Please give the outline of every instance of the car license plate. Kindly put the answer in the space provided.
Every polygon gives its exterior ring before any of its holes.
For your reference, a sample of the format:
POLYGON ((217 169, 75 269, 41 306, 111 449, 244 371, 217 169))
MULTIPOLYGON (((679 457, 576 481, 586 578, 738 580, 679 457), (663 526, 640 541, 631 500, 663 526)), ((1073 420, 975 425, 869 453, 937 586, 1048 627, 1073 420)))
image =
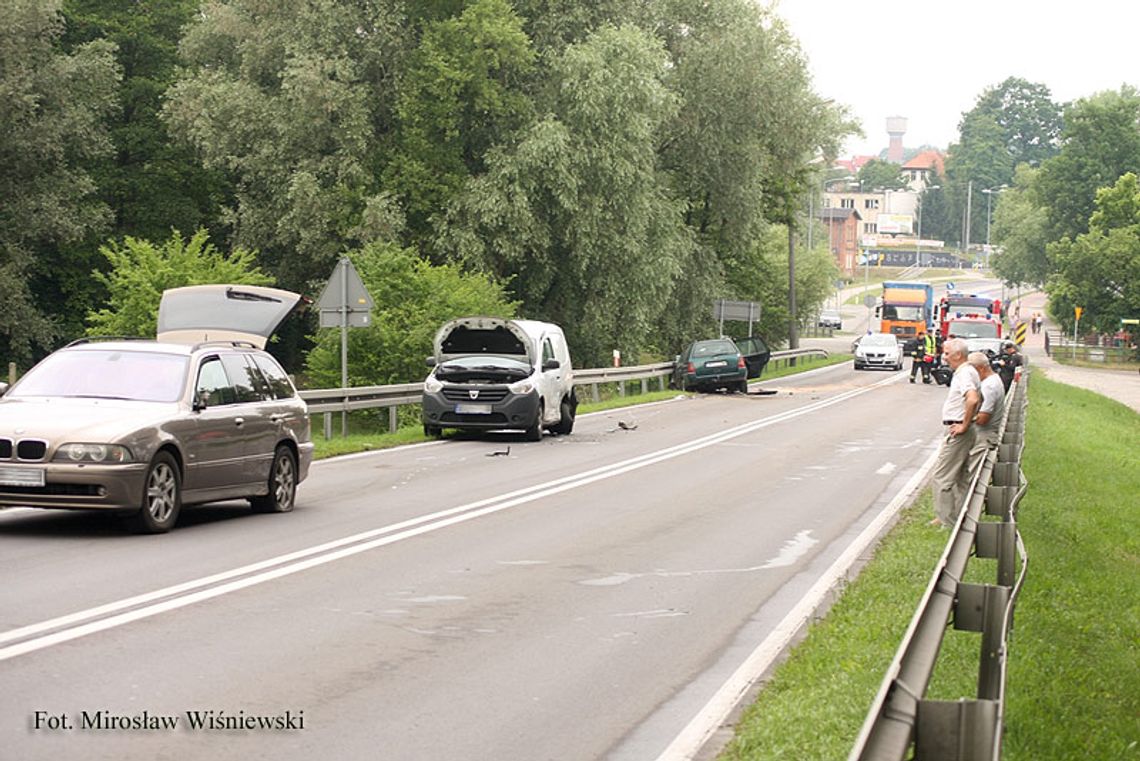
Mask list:
POLYGON ((41 468, 33 468, 14 466, 0 466, 0 485, 9 486, 24 486, 41 487, 45 485, 45 471, 41 468))
POLYGON ((492 405, 488 404, 469 404, 461 403, 456 405, 455 411, 459 414, 490 414, 492 410, 492 405))
POLYGON ((711 361, 704 364, 705 368, 718 368, 727 366, 727 361, 723 360, 716 361, 711 361))

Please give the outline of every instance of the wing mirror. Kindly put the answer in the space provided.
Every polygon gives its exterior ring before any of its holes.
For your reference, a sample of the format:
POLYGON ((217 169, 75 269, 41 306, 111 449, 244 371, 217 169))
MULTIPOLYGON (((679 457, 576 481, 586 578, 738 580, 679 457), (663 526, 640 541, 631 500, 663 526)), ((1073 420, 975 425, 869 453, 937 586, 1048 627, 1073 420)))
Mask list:
POLYGON ((542 368, 543 371, 546 371, 558 369, 560 366, 560 362, 556 359, 548 359, 543 363, 542 368))

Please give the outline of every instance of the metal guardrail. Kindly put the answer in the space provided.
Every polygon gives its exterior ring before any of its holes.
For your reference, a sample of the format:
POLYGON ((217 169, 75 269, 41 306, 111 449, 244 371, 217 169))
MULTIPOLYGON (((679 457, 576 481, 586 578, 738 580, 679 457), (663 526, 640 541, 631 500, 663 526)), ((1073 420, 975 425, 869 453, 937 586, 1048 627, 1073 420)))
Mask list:
POLYGON ((999 446, 990 452, 972 476, 971 487, 944 552, 868 714, 848 761, 961 761, 981 759, 1000 760, 1009 636, 1012 625, 1014 605, 1028 568, 1028 558, 1016 526, 1016 509, 1028 485, 1020 469, 1027 401, 1024 391, 1029 375, 1024 373, 1005 401, 999 446), (971 700, 940 701, 924 698, 948 624, 959 630, 979 632, 982 639, 976 698, 971 700), (962 582, 970 556, 997 559, 997 583, 993 585, 962 582), (998 521, 982 521, 983 512, 998 521))
MULTIPOLYGON (((307 402, 310 414, 324 414, 324 429, 326 438, 331 437, 331 413, 366 409, 387 408, 389 412, 389 429, 395 431, 398 426, 398 407, 421 402, 423 382, 413 383, 328 389, 299 390, 299 395, 307 402)), ((649 381, 658 378, 661 390, 665 390, 674 366, 673 361, 636 366, 574 370, 575 387, 590 386, 592 399, 598 402, 600 398, 599 386, 616 382, 619 394, 624 395, 626 382, 641 381, 641 393, 647 393, 649 381)), ((792 362, 797 359, 815 356, 828 357, 827 350, 813 348, 773 351, 769 363, 792 362)))

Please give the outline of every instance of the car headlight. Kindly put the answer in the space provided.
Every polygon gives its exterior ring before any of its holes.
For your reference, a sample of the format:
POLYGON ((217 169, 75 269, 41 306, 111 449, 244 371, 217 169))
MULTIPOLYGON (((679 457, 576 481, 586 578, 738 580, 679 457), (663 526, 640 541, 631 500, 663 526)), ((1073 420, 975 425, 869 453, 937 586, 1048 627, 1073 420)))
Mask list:
POLYGON ((523 395, 531 393, 535 388, 535 383, 529 378, 508 385, 508 389, 512 394, 523 395))
POLYGON ((120 464, 132 462, 133 458, 129 449, 120 445, 88 443, 66 443, 58 448, 54 456, 53 460, 57 462, 70 462, 79 463, 83 462, 120 464))
POLYGON ((423 385, 423 390, 428 393, 437 393, 441 391, 444 385, 433 375, 429 375, 423 385))

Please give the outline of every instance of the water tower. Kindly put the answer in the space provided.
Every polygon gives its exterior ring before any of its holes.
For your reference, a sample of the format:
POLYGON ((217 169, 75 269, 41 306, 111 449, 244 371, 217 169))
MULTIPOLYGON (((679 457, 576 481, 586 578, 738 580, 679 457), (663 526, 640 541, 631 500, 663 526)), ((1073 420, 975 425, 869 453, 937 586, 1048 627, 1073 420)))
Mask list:
POLYGON ((890 139, 887 154, 887 161, 898 164, 902 164, 904 155, 903 140, 907 125, 907 118, 899 116, 888 117, 886 121, 886 129, 890 139))

